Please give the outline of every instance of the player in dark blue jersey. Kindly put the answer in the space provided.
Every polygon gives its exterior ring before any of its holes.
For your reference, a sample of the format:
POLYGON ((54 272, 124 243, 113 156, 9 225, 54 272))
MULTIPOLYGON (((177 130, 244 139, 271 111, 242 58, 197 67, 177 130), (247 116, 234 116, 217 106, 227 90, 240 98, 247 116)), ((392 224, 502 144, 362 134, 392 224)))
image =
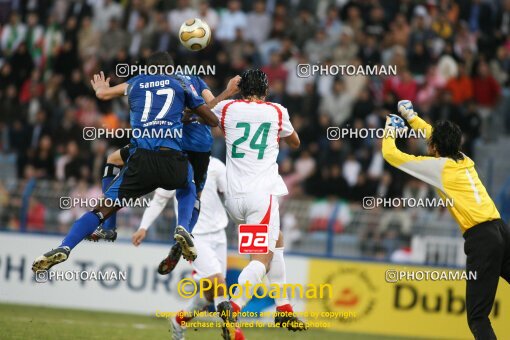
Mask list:
MULTIPOLYGON (((183 150, 186 153, 194 171, 194 181, 196 186, 197 200, 193 210, 190 225, 191 231, 198 220, 200 212, 200 197, 206 181, 208 167, 210 160, 213 139, 210 127, 199 122, 196 115, 189 109, 184 117, 185 123, 183 129, 183 150)), ((200 77, 189 75, 177 75, 183 79, 192 92, 200 93, 208 104, 211 109, 224 98, 231 96, 238 92, 238 84, 240 80, 239 76, 235 77, 230 80, 226 90, 215 99, 207 85, 200 77)), ((160 263, 158 267, 158 273, 165 275, 171 272, 177 264, 181 256, 182 248, 179 243, 175 243, 171 248, 168 254, 160 263)))
MULTIPOLYGON (((208 166, 210 158, 210 153, 213 141, 211 130, 209 126, 198 122, 196 115, 190 113, 187 109, 186 122, 183 127, 182 149, 188 155, 188 159, 192 166, 197 194, 197 201, 194 207, 189 227, 192 230, 198 219, 200 211, 200 195, 205 183, 208 166)), ((195 91, 202 96, 210 108, 213 108, 217 103, 234 95, 239 91, 238 85, 240 78, 239 76, 233 77, 229 82, 226 89, 222 93, 215 97, 202 79, 197 76, 182 76, 189 87, 191 91, 195 91)), ((123 148, 116 151, 109 155, 105 167, 102 180, 103 186, 103 192, 119 170, 123 167, 129 155, 129 144, 123 148)), ((114 213, 112 216, 105 221, 103 225, 98 227, 87 239, 97 241, 101 239, 113 242, 117 238, 116 225, 116 217, 114 213)), ((176 266, 182 254, 182 250, 179 243, 175 243, 171 248, 168 254, 160 263, 158 267, 158 272, 163 275, 170 273, 176 266)), ((179 215, 180 217, 182 207, 178 205, 179 215)))
MULTIPOLYGON (((192 119, 184 125, 183 132, 183 150, 188 151, 210 153, 213 142, 213 137, 211 131, 211 127, 207 125, 199 123, 193 116, 192 119)), ((213 95, 206 84, 199 76, 178 75, 187 81, 192 91, 196 91, 197 93, 201 94, 206 102, 211 102, 214 98, 208 101, 208 97, 213 95)), ((233 81, 237 81, 239 80, 236 76, 233 81)))
MULTIPOLYGON (((192 166, 194 175, 194 181, 197 193, 197 201, 193 210, 189 226, 190 230, 192 230, 197 221, 200 208, 200 195, 205 183, 211 148, 213 141, 210 127, 197 121, 197 115, 191 114, 189 109, 187 109, 186 123, 183 126, 182 149, 187 154, 189 162, 192 166)), ((189 87, 190 91, 195 92, 203 97, 208 106, 212 108, 219 102, 228 98, 236 94, 239 90, 237 85, 240 79, 240 76, 233 77, 229 82, 225 90, 216 97, 212 93, 203 80, 197 76, 186 76, 180 75, 184 85, 189 87)), ((117 175, 126 162, 129 156, 130 145, 125 146, 108 155, 103 173, 102 182, 103 192, 105 192, 113 178, 117 175)), ((93 241, 104 240, 114 242, 117 236, 116 227, 116 214, 113 214, 86 239, 93 241)), ((180 250, 173 252, 177 261, 181 254, 180 250)), ((183 207, 179 207, 179 216, 182 215, 180 211, 183 207)))
MULTIPOLYGON (((101 71, 91 82, 98 98, 106 100, 127 94, 131 108, 130 117, 133 135, 126 164, 110 184, 104 195, 108 200, 99 200, 98 205, 78 219, 73 225, 59 247, 48 252, 36 259, 32 266, 32 271, 46 270, 68 259, 71 250, 82 240, 89 235, 106 219, 123 206, 116 203, 140 197, 153 191, 159 187, 169 190, 178 189, 177 196, 180 203, 188 207, 188 225, 196 198, 196 190, 192 182, 193 173, 186 156, 182 152, 182 113, 186 107, 191 108, 210 126, 218 126, 218 120, 200 96, 196 95, 185 86, 179 78, 167 75, 136 76, 130 82, 111 87, 101 71)), ((182 247, 184 257, 190 261, 197 257, 190 234, 181 226, 177 226, 174 238, 182 247)), ((172 58, 165 52, 157 52, 147 59, 148 65, 173 65, 172 58)))

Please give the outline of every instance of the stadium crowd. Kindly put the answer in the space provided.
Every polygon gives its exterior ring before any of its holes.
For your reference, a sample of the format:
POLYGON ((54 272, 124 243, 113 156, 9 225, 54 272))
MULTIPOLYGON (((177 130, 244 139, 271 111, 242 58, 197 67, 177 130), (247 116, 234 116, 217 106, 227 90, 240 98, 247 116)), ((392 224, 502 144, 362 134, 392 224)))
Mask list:
MULTIPOLYGON (((179 65, 215 65, 215 75, 204 78, 214 93, 219 93, 230 78, 248 68, 260 68, 267 73, 270 83, 269 100, 286 106, 303 143, 300 151, 292 152, 283 147, 279 158, 280 168, 292 196, 332 197, 358 203, 364 196, 406 197, 431 195, 426 185, 397 172, 383 162, 378 138, 345 138, 330 141, 327 137, 328 126, 354 129, 383 127, 385 116, 395 112, 397 100, 412 99, 418 112, 428 120, 451 119, 460 125, 464 133, 464 152, 472 157, 476 143, 494 138, 492 126, 497 124, 500 132, 507 133, 510 120, 505 117, 494 118, 508 97, 510 62, 510 1, 453 0, 329 0, 207 1, 105 0, 87 1, 42 0, 38 1, 0 1, 0 150, 2 154, 16 154, 16 173, 19 179, 32 177, 70 183, 86 183, 97 188, 107 153, 128 143, 128 138, 83 140, 83 127, 125 128, 129 126, 129 110, 125 99, 103 102, 96 100, 88 79, 101 69, 112 78, 112 85, 126 80, 115 76, 115 66, 120 63, 135 63, 158 49, 168 51, 179 65), (312 77, 299 77, 297 64, 348 65, 396 65, 398 74, 387 76, 355 76, 323 75, 312 77), (177 35, 181 23, 194 16, 204 19, 213 31, 213 40, 209 47, 199 52, 190 52, 180 45, 177 35)), ((416 154, 425 153, 426 145, 421 139, 400 140, 404 149, 416 154)), ((218 132, 213 153, 224 159, 224 147, 218 132)), ((8 186, 4 182, 0 187, 3 198, 0 204, 7 204, 8 186)))

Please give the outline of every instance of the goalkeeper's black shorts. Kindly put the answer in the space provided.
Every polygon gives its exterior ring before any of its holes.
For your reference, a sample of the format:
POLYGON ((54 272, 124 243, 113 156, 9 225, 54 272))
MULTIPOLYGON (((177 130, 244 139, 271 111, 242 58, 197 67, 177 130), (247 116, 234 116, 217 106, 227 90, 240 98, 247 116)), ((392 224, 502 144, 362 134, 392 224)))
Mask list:
POLYGON ((495 299, 499 278, 502 277, 510 284, 510 228, 500 219, 496 219, 478 224, 466 230, 463 236, 465 239, 464 250, 467 257, 466 268, 468 278, 471 273, 476 273, 476 279, 466 281, 466 308, 469 326, 476 339, 496 339, 489 320, 489 316, 495 299))

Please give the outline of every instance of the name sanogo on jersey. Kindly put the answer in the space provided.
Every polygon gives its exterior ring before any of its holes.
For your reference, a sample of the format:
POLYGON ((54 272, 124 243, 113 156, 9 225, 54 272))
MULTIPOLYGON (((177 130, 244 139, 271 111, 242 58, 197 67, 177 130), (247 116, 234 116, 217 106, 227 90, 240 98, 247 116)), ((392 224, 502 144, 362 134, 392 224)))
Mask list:
POLYGON ((193 109, 204 104, 203 98, 189 90, 185 83, 178 78, 166 75, 140 75, 130 79, 127 83, 128 87, 126 93, 128 97, 130 108, 130 123, 132 128, 143 132, 142 137, 138 138, 131 138, 131 144, 136 147, 153 150, 157 150, 160 147, 166 147, 177 150, 181 150, 182 144, 182 113, 186 107, 193 109))
POLYGON ((287 109, 276 103, 260 101, 236 100, 227 100, 219 103, 213 110, 220 120, 221 127, 224 133, 227 147, 227 196, 232 197, 241 197, 251 193, 265 193, 279 196, 288 194, 287 188, 278 172, 278 166, 276 162, 279 150, 279 138, 291 135, 294 130, 289 118, 287 109))

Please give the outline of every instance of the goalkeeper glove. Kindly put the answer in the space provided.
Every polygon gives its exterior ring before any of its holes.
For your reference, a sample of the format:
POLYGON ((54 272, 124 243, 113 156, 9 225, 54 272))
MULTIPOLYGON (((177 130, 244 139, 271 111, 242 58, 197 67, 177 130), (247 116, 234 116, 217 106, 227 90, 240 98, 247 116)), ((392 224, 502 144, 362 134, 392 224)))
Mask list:
POLYGON ((419 115, 414 111, 412 102, 408 100, 402 100, 398 102, 398 112, 408 121, 412 120, 415 116, 419 115))
POLYGON ((385 128, 386 134, 387 137, 391 137, 395 138, 404 134, 408 129, 403 119, 400 117, 394 114, 389 114, 391 115, 387 116, 385 128), (399 131, 397 134, 397 130, 399 131))

